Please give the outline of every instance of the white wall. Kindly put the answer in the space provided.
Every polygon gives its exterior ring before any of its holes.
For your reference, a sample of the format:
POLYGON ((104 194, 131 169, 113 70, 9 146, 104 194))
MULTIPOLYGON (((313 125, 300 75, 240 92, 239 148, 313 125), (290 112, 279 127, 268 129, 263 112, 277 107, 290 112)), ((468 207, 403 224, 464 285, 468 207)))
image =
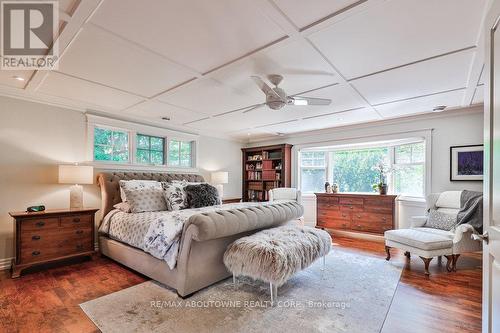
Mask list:
MULTIPOLYGON (((483 144, 483 107, 476 107, 437 114, 426 115, 361 125, 357 125, 299 134, 276 140, 253 143, 249 146, 256 146, 264 144, 288 143, 297 146, 312 143, 320 145, 341 143, 345 144, 351 141, 358 141, 362 138, 378 137, 390 134, 407 133, 432 129, 432 154, 431 187, 429 192, 441 192, 447 190, 458 190, 465 189, 482 191, 482 182, 450 182, 449 178, 450 160, 450 146, 483 144)), ((310 225, 315 225, 316 217, 315 197, 304 197, 305 221, 310 225)), ((407 210, 402 207, 400 216, 406 218, 407 210)), ((415 213, 415 204, 411 204, 407 209, 411 209, 411 214, 415 213)), ((296 170, 297 166, 294 162, 291 167, 296 170)), ((293 175, 297 173, 292 170, 293 175)), ((296 180, 291 182, 296 184, 296 180)))
MULTIPOLYGON (((8 211, 23 211, 29 205, 44 204, 49 209, 69 207, 69 186, 57 184, 57 165, 63 163, 84 162, 86 154, 86 115, 76 111, 4 97, 0 97, 0 263, 0 267, 5 266, 7 259, 13 256, 13 221, 8 215, 8 211)), ((198 165, 200 173, 209 181, 211 171, 220 170, 229 171, 229 184, 224 186, 225 197, 241 197, 241 143, 203 136, 199 139, 198 152, 198 165)), ((89 207, 100 207, 100 193, 97 185, 84 185, 84 204, 89 207)))

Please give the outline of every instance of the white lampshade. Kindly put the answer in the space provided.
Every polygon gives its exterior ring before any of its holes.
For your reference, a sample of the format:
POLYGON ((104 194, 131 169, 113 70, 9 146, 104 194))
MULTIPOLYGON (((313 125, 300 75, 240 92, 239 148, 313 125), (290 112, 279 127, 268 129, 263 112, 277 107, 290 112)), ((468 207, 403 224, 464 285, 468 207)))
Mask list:
POLYGON ((217 184, 215 185, 223 184, 227 184, 228 182, 228 172, 214 172, 212 173, 211 174, 212 184, 217 184))
POLYGON ((59 183, 64 184, 93 184, 93 166, 65 165, 59 165, 59 183))

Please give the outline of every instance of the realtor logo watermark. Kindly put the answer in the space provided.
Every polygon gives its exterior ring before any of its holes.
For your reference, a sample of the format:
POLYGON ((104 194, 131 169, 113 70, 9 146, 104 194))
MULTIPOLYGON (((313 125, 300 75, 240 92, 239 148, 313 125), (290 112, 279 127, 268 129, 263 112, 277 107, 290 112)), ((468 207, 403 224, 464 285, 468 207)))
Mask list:
POLYGON ((58 1, 1 1, 1 25, 2 29, 1 36, 1 64, 0 68, 3 70, 52 70, 57 68, 59 56, 58 43, 55 39, 57 35, 59 20, 58 5, 58 1))

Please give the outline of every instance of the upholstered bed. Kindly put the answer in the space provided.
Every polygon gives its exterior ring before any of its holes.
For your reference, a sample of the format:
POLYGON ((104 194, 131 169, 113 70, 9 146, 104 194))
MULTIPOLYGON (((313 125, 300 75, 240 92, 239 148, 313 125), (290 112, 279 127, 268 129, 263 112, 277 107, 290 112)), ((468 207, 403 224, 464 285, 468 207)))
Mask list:
MULTIPOLYGON (((185 297, 201 289, 230 276, 223 263, 223 255, 228 245, 238 238, 254 233, 260 230, 282 225, 299 218, 303 213, 303 207, 295 202, 283 202, 258 205, 244 205, 228 206, 224 205, 198 213, 190 214, 189 218, 183 223, 180 237, 178 241, 174 266, 170 261, 170 267, 166 260, 160 259, 142 250, 139 245, 131 241, 128 242, 102 231, 99 235, 99 248, 101 253, 139 272, 176 290, 181 297, 185 297)), ((203 176, 195 174, 143 173, 127 172, 111 172, 98 174, 98 183, 101 189, 103 222, 108 215, 115 213, 113 206, 121 202, 119 181, 136 179, 161 181, 184 180, 191 182, 204 182, 203 176)))

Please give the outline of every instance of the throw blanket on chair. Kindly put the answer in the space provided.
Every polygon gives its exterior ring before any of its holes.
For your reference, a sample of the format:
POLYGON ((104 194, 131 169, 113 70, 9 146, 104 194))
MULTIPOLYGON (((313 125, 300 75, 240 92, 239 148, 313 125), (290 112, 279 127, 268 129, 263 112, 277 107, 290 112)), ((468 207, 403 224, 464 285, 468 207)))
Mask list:
POLYGON ((461 195, 461 207, 457 216, 457 225, 465 224, 469 224, 481 235, 483 231, 483 192, 477 192, 464 190, 461 195))

